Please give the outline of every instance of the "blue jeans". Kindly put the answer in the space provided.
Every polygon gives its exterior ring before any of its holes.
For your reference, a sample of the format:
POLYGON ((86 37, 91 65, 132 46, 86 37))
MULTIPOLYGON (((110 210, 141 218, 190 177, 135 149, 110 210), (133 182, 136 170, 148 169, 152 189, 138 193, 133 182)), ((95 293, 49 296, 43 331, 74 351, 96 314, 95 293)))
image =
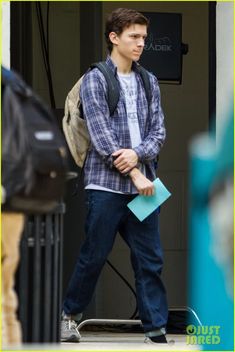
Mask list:
POLYGON ((63 305, 65 313, 74 315, 83 312, 86 307, 89 303, 93 295, 98 278, 109 254, 112 249, 118 231, 131 250, 131 261, 135 276, 135 282, 139 315, 143 325, 145 332, 152 331, 166 325, 167 321, 168 311, 166 293, 163 283, 160 276, 162 269, 163 262, 158 227, 158 212, 157 210, 141 222, 134 216, 127 206, 127 203, 135 197, 134 195, 126 195, 103 191, 87 190, 87 200, 88 210, 85 228, 86 233, 86 237, 81 249, 79 257, 70 281, 63 305))

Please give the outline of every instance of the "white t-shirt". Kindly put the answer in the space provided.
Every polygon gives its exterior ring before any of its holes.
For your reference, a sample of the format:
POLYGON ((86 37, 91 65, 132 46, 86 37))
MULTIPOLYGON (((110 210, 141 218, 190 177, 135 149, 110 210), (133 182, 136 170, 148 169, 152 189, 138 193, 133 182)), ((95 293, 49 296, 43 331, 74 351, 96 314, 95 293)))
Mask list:
POLYGON ((137 84, 135 74, 133 71, 129 74, 124 74, 118 73, 119 80, 124 93, 126 104, 126 108, 128 124, 130 135, 132 148, 136 147, 137 146, 141 143, 141 138, 138 119, 137 110, 137 84))
MULTIPOLYGON (((126 108, 128 124, 132 148, 137 146, 142 142, 140 133, 138 117, 137 112, 137 83, 134 71, 128 74, 124 74, 118 73, 118 77, 125 97, 126 104, 126 108)), ((94 184, 90 184, 85 187, 85 189, 91 189, 108 191, 116 193, 121 193, 123 192, 114 191, 110 189, 94 184)), ((144 166, 142 166, 141 171, 145 174, 144 166)))

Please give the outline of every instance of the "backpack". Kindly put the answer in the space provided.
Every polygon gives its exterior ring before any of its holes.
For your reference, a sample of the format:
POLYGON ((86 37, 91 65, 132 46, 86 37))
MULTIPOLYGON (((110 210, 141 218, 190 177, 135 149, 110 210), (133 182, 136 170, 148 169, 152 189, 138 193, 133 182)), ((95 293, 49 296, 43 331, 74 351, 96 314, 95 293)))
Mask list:
POLYGON ((11 71, 6 70, 2 66, 2 189, 6 199, 2 199, 2 210, 7 211, 20 212, 32 214, 39 213, 45 213, 53 210, 60 200, 64 193, 67 168, 67 147, 63 135, 53 114, 42 102, 39 98, 26 84, 20 77, 11 71))
MULTIPOLYGON (((74 160, 77 165, 81 168, 83 167, 90 144, 90 138, 83 115, 79 91, 80 93, 80 88, 84 75, 83 75, 72 88, 66 97, 64 113, 65 113, 62 121, 63 129, 68 146, 74 160)), ((104 62, 99 62, 91 65, 88 71, 94 68, 98 68, 104 76, 106 80, 108 88, 107 93, 107 101, 109 108, 110 116, 112 116, 118 103, 120 94, 118 82, 109 66, 104 62)), ((142 66, 138 65, 137 68, 142 78, 148 103, 149 105, 152 98, 149 77, 147 71, 142 66)))

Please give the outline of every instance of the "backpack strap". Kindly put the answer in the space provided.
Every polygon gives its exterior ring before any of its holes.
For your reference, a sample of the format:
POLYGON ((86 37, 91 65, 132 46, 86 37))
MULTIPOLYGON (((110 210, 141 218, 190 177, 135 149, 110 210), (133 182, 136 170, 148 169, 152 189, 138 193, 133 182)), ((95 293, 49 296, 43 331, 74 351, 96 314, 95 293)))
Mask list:
POLYGON ((112 71, 106 63, 107 62, 97 62, 99 63, 95 63, 90 66, 92 68, 97 68, 101 71, 105 78, 108 86, 107 94, 108 96, 108 104, 110 112, 111 117, 112 116, 115 110, 119 100, 120 92, 119 84, 112 71))
POLYGON ((151 102, 152 96, 150 81, 149 76, 147 70, 145 69, 140 65, 138 65, 137 68, 138 72, 139 72, 143 82, 146 95, 147 101, 148 101, 148 105, 149 107, 151 102))
MULTIPOLYGON (((108 104, 110 112, 111 117, 112 116, 115 110, 119 100, 120 92, 120 88, 118 82, 109 66, 107 65, 105 61, 101 62, 98 62, 91 65, 90 68, 97 68, 101 71, 105 78, 108 86, 108 104)), ((152 97, 150 82, 149 76, 147 70, 145 70, 142 66, 138 65, 137 69, 142 79, 148 103, 148 105, 150 105, 152 97)))

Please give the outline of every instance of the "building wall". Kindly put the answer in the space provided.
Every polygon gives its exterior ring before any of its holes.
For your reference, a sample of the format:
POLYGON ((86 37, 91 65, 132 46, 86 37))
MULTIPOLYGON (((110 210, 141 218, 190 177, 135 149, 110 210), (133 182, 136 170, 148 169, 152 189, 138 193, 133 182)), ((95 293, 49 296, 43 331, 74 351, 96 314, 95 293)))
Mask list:
MULTIPOLYGON (((51 67, 53 84, 56 104, 56 108, 63 108, 65 99, 67 93, 75 83, 80 76, 80 16, 79 12, 80 4, 79 2, 53 2, 55 1, 49 3, 49 52, 51 67)), ((41 96, 49 103, 49 94, 46 76, 46 72, 44 67, 36 12, 35 3, 32 3, 32 20, 33 24, 32 29, 32 38, 33 74, 32 81, 34 87, 41 96)), ((41 2, 42 13, 44 21, 44 26, 46 29, 46 18, 47 2, 41 2)))

